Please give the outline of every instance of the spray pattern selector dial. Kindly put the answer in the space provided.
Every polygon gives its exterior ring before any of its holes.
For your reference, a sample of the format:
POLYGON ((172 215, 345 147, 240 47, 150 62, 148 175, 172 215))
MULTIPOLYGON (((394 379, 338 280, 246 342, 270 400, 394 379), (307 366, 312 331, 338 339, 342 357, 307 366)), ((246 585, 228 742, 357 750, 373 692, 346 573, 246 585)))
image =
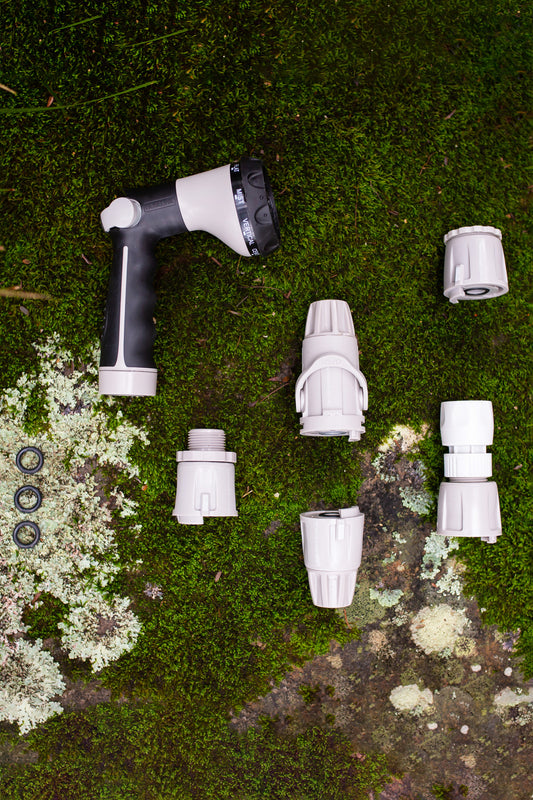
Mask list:
POLYGON ((110 205, 101 212, 101 223, 105 232, 108 232, 115 227, 124 229, 134 227, 140 221, 142 213, 140 203, 136 200, 125 197, 119 197, 112 201, 110 205))

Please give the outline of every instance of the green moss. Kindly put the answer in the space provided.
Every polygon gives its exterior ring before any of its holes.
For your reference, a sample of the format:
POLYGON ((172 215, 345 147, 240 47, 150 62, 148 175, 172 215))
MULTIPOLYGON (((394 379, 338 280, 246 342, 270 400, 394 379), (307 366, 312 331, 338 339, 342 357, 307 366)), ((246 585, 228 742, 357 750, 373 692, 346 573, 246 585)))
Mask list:
MULTIPOLYGON (((10 386, 36 364, 31 342, 57 332, 76 355, 84 358, 100 333, 112 247, 99 225, 98 212, 128 186, 153 184, 224 164, 245 154, 260 156, 270 172, 282 228, 282 248, 269 259, 242 259, 203 232, 167 240, 158 247, 156 356, 159 372, 158 396, 119 401, 126 418, 149 429, 151 448, 134 452, 143 478, 138 489, 140 538, 125 521, 117 523, 121 560, 133 567, 117 579, 116 588, 132 597, 145 629, 136 649, 101 677, 114 693, 160 701, 168 712, 160 735, 155 720, 142 722, 137 708, 67 716, 34 735, 44 757, 38 771, 13 772, 3 795, 14 797, 137 797, 150 752, 161 769, 146 797, 208 797, 220 754, 205 743, 216 739, 229 710, 262 693, 290 667, 353 635, 341 617, 311 605, 301 550, 298 516, 312 506, 337 507, 355 503, 362 476, 357 457, 365 447, 371 453, 394 424, 428 424, 437 432, 442 399, 491 399, 495 409, 494 476, 499 485, 504 533, 495 546, 463 542, 459 553, 467 564, 467 587, 486 610, 485 621, 522 632, 519 644, 527 674, 533 672, 530 506, 527 501, 529 312, 526 303, 532 264, 529 230, 527 127, 530 8, 517 11, 501 0, 456 3, 314 2, 264 4, 206 0, 195 3, 145 2, 89 4, 21 2, 3 6, 0 29, 5 68, 0 92, 3 145, 0 155, 0 286, 50 294, 55 301, 0 298, 0 388, 10 386), (308 304, 324 297, 347 299, 352 309, 371 403, 361 444, 300 438, 293 397, 308 304), (238 520, 209 520, 199 532, 170 519, 175 487, 175 451, 185 445, 188 428, 203 425, 225 427, 228 445, 237 452, 238 520), (501 227, 511 291, 498 300, 452 306, 442 297, 443 233, 471 223, 501 227), (105 789, 97 785, 99 748, 106 740, 105 789), (147 581, 162 587, 162 601, 143 594, 147 581), (79 753, 61 751, 73 727, 79 753), (90 773, 92 785, 84 788, 81 776, 90 773)), ((280 783, 279 796, 331 796, 313 785, 318 768, 305 741, 286 747, 305 754, 308 783, 298 789, 280 783)), ((421 443, 433 493, 442 477, 442 449, 437 435, 421 443)), ((349 621, 360 626, 386 612, 368 597, 368 587, 349 621)), ((38 392, 26 418, 32 432, 42 423, 38 392)), ((34 623, 51 632, 55 610, 34 623)), ((260 746, 246 762, 253 773, 260 746)))
POLYGON ((469 788, 462 784, 458 785, 451 783, 447 785, 441 784, 434 784, 431 791, 436 800, 458 800, 463 797, 467 797, 469 788))
POLYGON ((302 697, 307 706, 315 702, 320 692, 321 687, 318 684, 312 687, 308 685, 304 684, 299 687, 298 692, 302 697))
MULTIPOLYGON (((361 628, 384 617, 387 612, 387 607, 370 596, 371 583, 365 580, 360 580, 356 586, 353 599, 351 605, 346 611, 346 618, 349 624, 356 625, 361 628)), ((344 616, 344 610, 341 615, 344 616)))
POLYGON ((68 607, 54 596, 49 594, 46 594, 38 598, 36 607, 27 607, 23 616, 23 623, 29 626, 28 636, 32 638, 46 639, 51 637, 60 638, 61 632, 58 627, 58 623, 64 620, 68 607))

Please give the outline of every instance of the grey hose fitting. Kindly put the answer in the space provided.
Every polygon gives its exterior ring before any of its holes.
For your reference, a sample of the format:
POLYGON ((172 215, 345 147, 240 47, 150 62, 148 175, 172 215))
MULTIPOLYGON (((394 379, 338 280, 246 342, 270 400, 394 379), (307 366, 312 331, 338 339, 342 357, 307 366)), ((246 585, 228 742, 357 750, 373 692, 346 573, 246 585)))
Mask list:
POLYGON ((368 406, 368 392, 366 380, 359 368, 358 348, 351 313, 347 302, 340 300, 320 300, 310 305, 307 317, 305 335, 302 346, 302 372, 297 381, 295 389, 296 410, 301 414, 302 436, 348 436, 349 441, 358 441, 365 429, 363 412, 368 406))
POLYGON ((177 451, 177 484, 175 504, 173 514, 181 524, 203 524, 204 517, 215 517, 238 516, 235 499, 235 473, 236 453, 225 451, 225 431, 220 429, 191 429, 188 435, 188 451, 177 451))
POLYGON ((508 293, 508 284, 505 261, 501 240, 502 236, 500 229, 489 226, 460 227, 449 232, 443 237, 446 246, 444 270, 444 294, 454 305, 460 300, 470 300, 489 299, 508 293))
POLYGON ((438 502, 437 533, 448 536, 479 537, 482 541, 493 544, 502 533, 497 483, 486 479, 492 475, 492 455, 486 452, 486 446, 492 444, 494 427, 492 403, 488 401, 450 401, 441 403, 441 436, 443 445, 448 446, 450 452, 444 455, 444 476, 449 479, 441 483, 438 502))
POLYGON ((347 607, 351 604, 354 593, 358 568, 361 562, 363 537, 364 517, 357 506, 331 511, 313 511, 300 514, 300 521, 303 552, 313 604, 320 607, 333 608, 347 607))

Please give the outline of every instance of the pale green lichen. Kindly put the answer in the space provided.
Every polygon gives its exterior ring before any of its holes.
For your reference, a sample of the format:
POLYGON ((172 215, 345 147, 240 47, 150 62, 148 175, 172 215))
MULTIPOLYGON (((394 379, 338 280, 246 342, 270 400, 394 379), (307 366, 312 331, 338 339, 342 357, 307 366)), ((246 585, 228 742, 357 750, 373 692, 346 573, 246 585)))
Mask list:
POLYGON ((377 601, 382 607, 389 608, 395 606, 400 600, 404 593, 401 589, 378 589, 370 588, 369 592, 370 598, 377 601))
POLYGON ((533 687, 529 687, 525 693, 522 689, 512 690, 509 686, 498 692, 495 696, 493 701, 495 706, 506 707, 513 707, 522 704, 528 704, 533 703, 533 687))
POLYGON ((359 627, 363 627, 384 617, 386 613, 385 608, 375 601, 370 598, 370 586, 369 582, 363 579, 356 585, 352 602, 350 606, 346 609, 338 609, 337 613, 348 621, 349 624, 354 624, 359 627))
POLYGON ((400 712, 408 712, 416 716, 428 711, 433 703, 433 695, 430 689, 420 690, 417 684, 410 684, 408 685, 401 685, 396 687, 390 692, 389 699, 396 710, 400 712))
MULTIPOLYGON (((397 455, 416 452, 419 444, 429 433, 429 426, 425 423, 419 433, 408 426, 395 426, 384 441, 378 446, 378 453, 372 464, 380 479, 387 483, 392 483, 399 479, 399 475, 391 462, 392 457, 393 463, 397 455)), ((434 503, 433 496, 423 488, 408 486, 402 486, 399 490, 403 506, 419 515, 426 515, 432 511, 434 503)), ((412 472, 417 483, 423 484, 426 477, 425 466, 418 460, 412 463, 412 472)))
MULTIPOLYGON (((135 514, 135 505, 116 487, 106 487, 107 500, 95 475, 110 466, 133 479, 139 472, 128 456, 134 441, 149 442, 145 432, 125 420, 119 408, 111 421, 103 407, 114 408, 113 398, 100 398, 96 381, 97 368, 96 355, 89 365, 76 367, 73 356, 61 346, 56 336, 35 347, 40 358, 36 376, 24 375, 0 397, 0 479, 3 489, 0 499, 0 637, 3 642, 8 695, 0 706, 0 719, 16 720, 26 730, 62 708, 49 699, 61 689, 57 680, 31 682, 26 688, 28 696, 21 706, 20 716, 16 717, 19 673, 12 669, 17 659, 37 656, 39 645, 31 645, 20 638, 28 629, 21 621, 25 608, 39 606, 39 593, 49 593, 68 606, 68 616, 62 642, 71 655, 88 659, 96 670, 132 647, 139 633, 139 623, 132 612, 127 611, 128 600, 114 596, 104 597, 102 590, 121 569, 112 527, 112 506, 125 517, 135 514), (42 507, 31 516, 40 527, 41 540, 33 549, 20 550, 12 540, 12 531, 23 516, 14 506, 13 495, 23 483, 31 483, 41 490, 43 497, 42 507), (15 464, 16 453, 24 446, 36 446, 44 452, 44 463, 40 471, 30 477, 19 472, 15 464), (33 391, 41 394, 46 423, 41 433, 27 434, 26 417, 33 391)), ((43 652, 41 664, 49 664, 52 656, 43 652)))
POLYGON ((129 599, 115 597, 112 603, 104 600, 97 592, 82 605, 72 608, 65 622, 58 623, 63 632, 62 643, 71 657, 89 660, 94 670, 100 670, 132 647, 140 631, 140 623, 129 609, 129 599))
POLYGON ((423 607, 412 620, 410 627, 411 634, 415 644, 423 650, 426 654, 435 653, 445 656, 450 655, 453 648, 458 638, 469 623, 464 610, 456 610, 447 604, 440 604, 432 607, 423 607))
POLYGON ((459 547, 459 543, 457 539, 443 536, 433 531, 426 540, 422 562, 422 569, 420 574, 422 579, 433 580, 437 575, 441 569, 442 565, 447 559, 451 551, 459 547))
POLYGON ((42 641, 38 639, 33 642, 19 639, 12 642, 6 641, 0 644, 0 719, 18 723, 21 734, 25 734, 37 724, 62 711, 61 705, 50 698, 63 693, 66 687, 57 664, 49 653, 41 648, 42 641))
POLYGON ((392 533, 392 537, 397 543, 398 544, 405 544, 407 541, 407 539, 402 537, 399 533, 395 531, 395 532, 392 533))
POLYGON ((415 431, 414 429, 408 426, 397 425, 393 427, 386 439, 378 446, 378 451, 384 453, 388 452, 391 448, 396 447, 403 452, 409 452, 415 450, 420 442, 429 434, 429 425, 423 424, 420 432, 415 431))
POLYGON ((400 487, 399 491, 403 506, 418 515, 427 515, 432 510, 434 503, 432 495, 424 489, 417 489, 408 486, 406 487, 400 487))
POLYGON ((459 566, 449 556, 450 552, 458 548, 459 543, 457 538, 443 536, 433 531, 426 539, 422 561, 421 578, 425 580, 434 580, 438 573, 446 570, 434 585, 439 592, 457 596, 461 596, 463 589, 463 583, 459 566))
POLYGON ((372 460, 372 465, 381 480, 386 483, 392 483, 397 479, 395 475, 389 473, 386 468, 386 463, 387 453, 379 453, 373 461, 372 460))
POLYGON ((462 594, 463 588, 463 583, 460 576, 451 565, 447 570, 447 571, 436 583, 436 587, 439 592, 459 596, 462 594))
POLYGON ((398 627, 408 623, 411 619, 411 614, 404 605, 400 603, 396 608, 396 613, 391 622, 398 627))

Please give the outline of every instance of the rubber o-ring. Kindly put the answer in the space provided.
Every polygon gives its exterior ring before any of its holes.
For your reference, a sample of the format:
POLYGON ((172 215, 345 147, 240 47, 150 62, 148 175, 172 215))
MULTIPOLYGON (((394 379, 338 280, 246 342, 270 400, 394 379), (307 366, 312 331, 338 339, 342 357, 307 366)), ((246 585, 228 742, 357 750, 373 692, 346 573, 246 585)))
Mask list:
POLYGON ((42 452, 39 448, 32 446, 23 447, 17 454, 16 459, 16 466, 23 474, 34 474, 42 468, 44 461, 44 457, 42 452), (38 457, 38 462, 36 466, 32 468, 23 467, 22 458, 28 452, 34 453, 38 457))
POLYGON ((23 513, 31 513, 37 510, 41 506, 42 500, 42 494, 37 487, 30 485, 24 485, 17 490, 14 496, 14 503, 17 509, 18 510, 23 513), (35 503, 31 506, 25 506, 20 503, 20 497, 25 492, 32 493, 35 497, 35 503))
POLYGON ((16 525, 13 534, 13 540, 18 547, 22 549, 29 549, 34 547, 40 540, 40 530, 37 524, 32 521, 24 520, 16 525), (34 535, 33 540, 27 543, 21 542, 19 538, 19 531, 25 527, 33 529, 34 535))

